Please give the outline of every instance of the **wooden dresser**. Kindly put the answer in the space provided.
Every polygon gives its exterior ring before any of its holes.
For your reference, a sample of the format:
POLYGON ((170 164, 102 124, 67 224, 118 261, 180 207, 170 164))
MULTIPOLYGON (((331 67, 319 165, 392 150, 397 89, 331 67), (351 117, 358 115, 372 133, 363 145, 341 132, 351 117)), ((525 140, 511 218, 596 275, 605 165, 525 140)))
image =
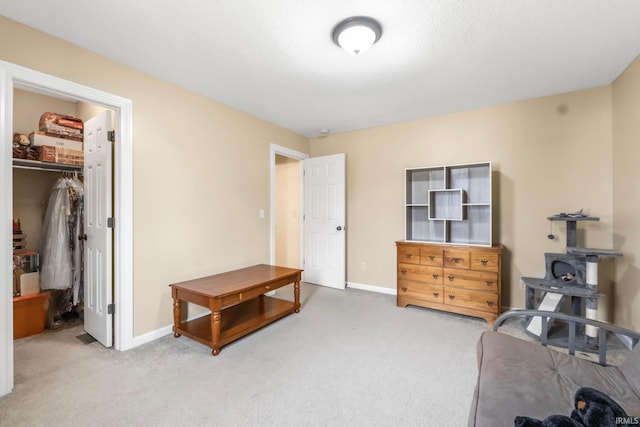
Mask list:
POLYGON ((414 305, 471 316, 484 318, 489 325, 493 324, 500 313, 501 301, 501 265, 502 245, 484 247, 397 241, 397 305, 403 307, 414 305))

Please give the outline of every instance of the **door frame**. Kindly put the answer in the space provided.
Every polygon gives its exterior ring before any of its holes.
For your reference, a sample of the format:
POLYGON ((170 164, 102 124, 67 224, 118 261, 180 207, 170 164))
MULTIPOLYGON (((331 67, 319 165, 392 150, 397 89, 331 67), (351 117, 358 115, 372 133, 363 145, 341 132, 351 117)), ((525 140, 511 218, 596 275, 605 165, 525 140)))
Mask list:
POLYGON ((12 292, 8 291, 12 281, 11 265, 12 239, 9 225, 12 217, 13 194, 12 170, 13 88, 29 90, 64 99, 82 101, 114 110, 117 139, 114 149, 114 160, 113 211, 115 220, 113 272, 114 288, 114 348, 119 351, 133 348, 133 214, 132 101, 106 92, 0 60, 0 188, 7 189, 0 197, 0 346, 3 350, 0 354, 0 396, 10 393, 14 385, 13 334, 13 305, 12 292))
MULTIPOLYGON (((270 264, 274 266, 276 257, 275 248, 275 219, 276 165, 276 156, 279 155, 295 159, 299 161, 299 199, 300 203, 299 212, 304 212, 304 166, 303 161, 309 157, 309 155, 271 142, 270 147, 270 207, 269 211, 270 225, 270 264)), ((303 215, 299 215, 300 229, 300 247, 299 268, 302 268, 304 256, 304 224, 303 215)))

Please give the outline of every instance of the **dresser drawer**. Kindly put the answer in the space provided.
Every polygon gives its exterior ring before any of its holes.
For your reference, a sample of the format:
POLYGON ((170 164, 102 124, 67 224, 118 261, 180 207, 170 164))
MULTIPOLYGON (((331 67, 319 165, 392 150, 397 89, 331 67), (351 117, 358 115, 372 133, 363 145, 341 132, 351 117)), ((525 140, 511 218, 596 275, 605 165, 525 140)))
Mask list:
POLYGON ((266 285, 261 287, 247 290, 247 291, 235 293, 222 298, 222 306, 226 307, 240 303, 251 299, 256 298, 265 293, 273 290, 271 286, 266 285))
POLYGON ((402 245, 397 247, 397 263, 403 263, 420 264, 420 247, 416 246, 402 245))
POLYGON ((497 292, 498 281, 498 277, 497 273, 480 271, 449 269, 445 268, 443 272, 444 280, 445 285, 450 286, 481 290, 486 291, 497 292))
POLYGON ((424 265, 437 266, 443 266, 443 250, 439 248, 427 248, 420 248, 420 263, 424 265))
POLYGON ((406 264, 398 264, 398 280, 410 280, 433 284, 442 284, 443 282, 442 267, 433 267, 420 265, 406 264))
POLYGON ((444 265, 445 267, 465 269, 469 269, 469 250, 444 250, 444 265))
POLYGON ((474 270, 498 272, 500 267, 499 262, 499 256, 497 253, 474 251, 470 252, 470 269, 474 270))
POLYGON ((498 298, 497 294, 486 292, 474 291, 462 289, 450 288, 444 287, 444 304, 471 309, 494 313, 498 313, 498 298))
POLYGON ((432 302, 443 303, 443 287, 404 280, 400 280, 398 283, 398 296, 432 302))

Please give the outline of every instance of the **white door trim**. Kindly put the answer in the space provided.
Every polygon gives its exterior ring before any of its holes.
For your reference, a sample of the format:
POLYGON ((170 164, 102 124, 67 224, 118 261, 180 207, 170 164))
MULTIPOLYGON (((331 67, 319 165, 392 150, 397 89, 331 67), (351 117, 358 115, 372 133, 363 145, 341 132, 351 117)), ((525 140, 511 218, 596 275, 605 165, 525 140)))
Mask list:
MULTIPOLYGON (((270 223, 270 264, 275 264, 275 199, 276 155, 280 155, 299 160, 300 180, 299 186, 300 196, 300 205, 299 212, 303 212, 304 205, 303 164, 303 160, 308 159, 310 155, 293 150, 286 147, 271 143, 270 146, 270 207, 269 211, 270 223)), ((304 252, 304 239, 303 216, 299 214, 300 228, 300 268, 302 268, 302 263, 304 252)))
MULTIPOLYGON (((116 350, 126 350, 133 347, 133 171, 132 148, 132 101, 95 89, 0 60, 0 189, 12 189, 12 164, 13 92, 14 87, 40 92, 51 96, 82 101, 115 110, 115 126, 118 133, 114 156, 114 216, 115 220, 114 237, 114 346, 116 350)), ((0 396, 10 393, 14 387, 13 354, 13 302, 9 288, 12 282, 11 232, 9 226, 12 216, 12 191, 2 191, 0 198, 0 349, 0 396)))

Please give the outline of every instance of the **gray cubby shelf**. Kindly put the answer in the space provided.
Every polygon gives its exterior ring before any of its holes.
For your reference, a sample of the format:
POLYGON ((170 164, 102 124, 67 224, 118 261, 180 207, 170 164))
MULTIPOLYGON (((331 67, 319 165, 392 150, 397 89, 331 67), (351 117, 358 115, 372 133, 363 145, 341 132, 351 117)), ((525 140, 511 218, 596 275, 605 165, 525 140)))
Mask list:
POLYGON ((431 167, 411 168, 405 170, 405 240, 410 241, 419 241, 450 244, 492 246, 492 171, 490 162, 431 167))
POLYGON ((461 189, 444 189, 440 190, 429 190, 429 220, 461 220, 465 219, 464 198, 464 191, 461 189))

